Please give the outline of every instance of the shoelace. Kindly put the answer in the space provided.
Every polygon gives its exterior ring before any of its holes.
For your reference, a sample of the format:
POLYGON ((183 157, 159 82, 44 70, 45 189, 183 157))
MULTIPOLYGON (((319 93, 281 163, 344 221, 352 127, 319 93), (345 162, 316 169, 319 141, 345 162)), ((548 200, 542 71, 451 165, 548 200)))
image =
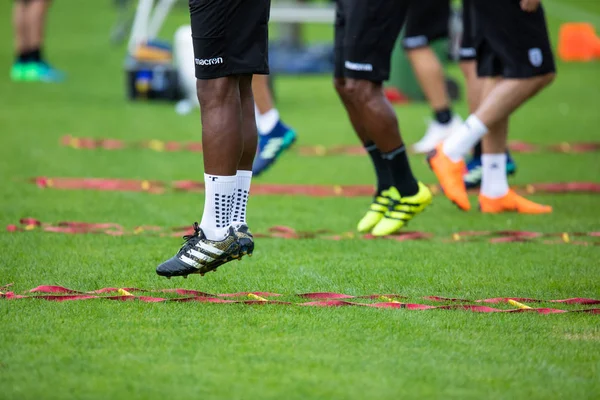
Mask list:
POLYGON ((185 251, 196 245, 198 241, 200 240, 200 234, 201 230, 199 225, 198 222, 194 222, 193 226, 194 232, 194 233, 182 236, 185 241, 185 242, 180 251, 185 251), (193 240, 197 238, 198 240, 193 240))

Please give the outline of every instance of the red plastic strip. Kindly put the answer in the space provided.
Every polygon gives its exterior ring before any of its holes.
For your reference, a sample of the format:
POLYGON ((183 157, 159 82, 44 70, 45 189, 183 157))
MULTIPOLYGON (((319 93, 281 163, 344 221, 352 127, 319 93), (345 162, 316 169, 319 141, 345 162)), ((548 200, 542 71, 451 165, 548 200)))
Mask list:
MULTIPOLYGON (((149 140, 139 142, 125 141, 117 139, 112 139, 77 137, 66 135, 60 139, 60 145, 77 149, 93 149, 116 150, 129 148, 146 149, 158 152, 179 152, 183 151, 201 153, 203 145, 199 142, 184 142, 149 140)), ((543 145, 519 141, 511 141, 508 148, 515 153, 538 153, 542 152, 563 153, 587 153, 600 151, 600 142, 564 142, 556 144, 543 145)), ((321 145, 299 146, 296 151, 301 155, 306 156, 353 155, 365 155, 364 147, 355 145, 340 145, 328 147, 321 145)), ((394 99, 405 99, 401 97, 392 93, 394 99)))
MULTIPOLYGON (((485 306, 466 304, 435 306, 423 304, 393 302, 371 303, 360 303, 341 300, 323 300, 300 303, 296 303, 267 300, 228 300, 217 297, 188 297, 170 298, 126 295, 114 296, 104 296, 80 294, 52 295, 38 295, 34 296, 16 295, 12 292, 0 293, 0 299, 14 300, 21 299, 37 299, 60 302, 99 299, 118 301, 140 301, 149 303, 174 301, 175 302, 195 302, 224 304, 271 305, 290 305, 320 307, 335 307, 358 306, 377 308, 388 308, 414 310, 430 310, 434 309, 449 310, 457 310, 486 313, 499 312, 531 312, 545 314, 580 312, 594 314, 600 314, 600 308, 592 309, 566 310, 547 308, 513 309, 504 310, 485 306)), ((218 295, 224 297, 233 297, 239 293, 229 295, 227 294, 218 295)))
MULTIPOLYGON (((486 241, 490 243, 503 243, 522 242, 558 245, 600 245, 600 232, 573 232, 547 233, 524 231, 504 231, 468 231, 452 233, 448 236, 438 237, 443 242, 452 243, 482 241, 486 241), (586 240, 571 240, 575 237, 588 239, 586 240), (555 240, 545 240, 545 238, 558 238, 555 240)), ((150 227, 136 227, 132 229, 126 229, 115 223, 60 222, 56 224, 43 223, 35 218, 21 218, 19 225, 13 224, 6 226, 7 231, 11 232, 38 231, 71 234, 139 235, 144 234, 164 236, 181 236, 193 233, 191 227, 163 228, 154 226, 150 227)), ((312 238, 327 240, 394 240, 398 241, 425 240, 435 240, 436 236, 430 233, 420 232, 403 232, 382 238, 376 238, 370 235, 361 236, 350 232, 334 235, 329 231, 324 229, 307 232, 301 232, 285 226, 275 226, 268 229, 266 233, 256 232, 254 236, 258 238, 278 238, 298 240, 312 238)))
MULTIPOLYGON (((89 178, 59 178, 37 177, 30 181, 43 189, 82 190, 144 192, 155 194, 161 194, 168 190, 183 192, 204 192, 204 183, 195 181, 177 181, 168 183, 152 180, 115 179, 89 178)), ((253 195, 284 195, 318 197, 365 197, 372 196, 374 192, 374 187, 370 185, 350 185, 346 186, 334 185, 329 186, 323 185, 267 184, 255 184, 252 188, 253 195)), ((590 182, 565 182, 561 183, 543 183, 512 187, 520 193, 588 193, 595 194, 600 193, 600 183, 590 182)), ((438 185, 429 185, 434 194, 440 194, 441 190, 438 185)))
MULTIPOLYGON (((265 299, 269 297, 279 297, 284 295, 278 293, 258 291, 216 294, 210 294, 193 290, 176 288, 153 290, 138 288, 118 288, 108 287, 86 292, 75 290, 61 286, 47 285, 41 285, 26 291, 36 295, 16 295, 12 292, 4 293, 4 298, 39 298, 48 300, 63 301, 96 298, 118 300, 138 299, 153 302, 171 300, 186 301, 191 300, 209 302, 240 302, 235 300, 226 300, 230 298, 243 298, 247 299, 250 295, 264 298, 260 300, 246 300, 242 302, 265 302, 283 304, 293 304, 286 302, 278 302, 265 299), (146 296, 122 295, 116 296, 99 296, 102 294, 118 292, 132 293, 172 293, 186 297, 169 298, 146 296)), ((372 306, 376 304, 400 304, 406 308, 416 308, 421 309, 440 308, 445 309, 461 308, 476 311, 487 311, 490 307, 471 304, 466 304, 435 306, 420 304, 403 303, 388 300, 406 298, 398 294, 374 294, 358 296, 332 292, 311 292, 291 295, 299 298, 317 300, 299 304, 303 305, 326 306, 344 306, 349 305, 372 306), (389 301, 374 304, 350 302, 349 299, 384 299, 389 301)), ((544 300, 520 297, 500 297, 474 300, 459 298, 451 298, 436 296, 426 296, 422 299, 439 302, 482 303, 496 304, 507 303, 511 300, 524 303, 539 303, 543 302, 584 305, 593 305, 600 304, 600 300, 596 299, 578 297, 565 299, 544 300)), ((538 308, 537 310, 556 310, 550 309, 538 308)))

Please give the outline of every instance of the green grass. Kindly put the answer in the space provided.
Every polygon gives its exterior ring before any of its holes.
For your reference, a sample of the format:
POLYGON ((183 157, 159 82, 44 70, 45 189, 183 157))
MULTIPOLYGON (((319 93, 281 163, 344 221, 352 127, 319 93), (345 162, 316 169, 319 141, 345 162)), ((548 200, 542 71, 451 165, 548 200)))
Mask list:
MULTIPOLYGON (((301 399, 428 398, 593 399, 600 393, 600 332, 597 315, 480 314, 455 311, 412 311, 363 308, 309 308, 295 307, 92 301, 53 303, 37 300, 1 301, 0 306, 0 399, 113 399, 210 398, 301 399)), ((253 258, 228 265, 208 277, 166 281, 155 276, 154 267, 177 250, 181 240, 141 236, 116 237, 4 232, 0 234, 0 285, 14 281, 13 291, 20 292, 41 284, 55 284, 86 291, 102 287, 187 288, 213 293, 262 290, 287 294, 322 291, 352 294, 399 293, 416 302, 428 295, 468 298, 522 296, 549 299, 576 297, 600 298, 599 246, 469 243, 364 241, 347 241, 262 239, 253 258)), ((52 62, 66 70, 70 79, 62 85, 14 84, 7 79, 12 56, 10 23, 0 25, 0 57, 6 73, 0 81, 0 178, 0 227, 29 215, 51 223, 66 220, 120 223, 129 228, 139 225, 180 226, 201 218, 203 195, 169 193, 161 196, 137 193, 41 190, 24 181, 33 176, 113 177, 169 180, 202 178, 202 158, 192 153, 157 153, 146 151, 80 151, 59 147, 58 140, 63 134, 127 139, 200 140, 199 115, 177 116, 170 105, 129 103, 124 98, 123 48, 110 46, 108 32, 115 16, 109 3, 66 0, 54 3, 49 24, 48 53, 52 62)), ((511 124, 512 138, 544 144, 598 139, 600 88, 599 64, 560 64, 557 82, 515 115, 511 124)), ((534 195, 532 199, 554 205, 553 216, 460 214, 444 197, 436 197, 433 208, 411 223, 411 229, 435 233, 440 239, 462 230, 509 229, 561 232, 600 230, 597 195, 534 195)), ((278 77, 277 93, 282 116, 299 131, 301 145, 357 144, 328 77, 278 77)), ((254 196, 251 201, 250 222, 256 232, 281 223, 303 231, 327 228, 339 232, 352 231, 369 198, 305 198, 254 196)), ((301 157, 290 153, 258 183, 368 184, 374 180, 367 158, 361 157, 301 157)), ((599 153, 580 154, 516 154, 519 170, 512 183, 600 180, 599 153)), ((554 43, 565 8, 591 13, 591 22, 598 21, 600 2, 550 0, 547 7, 554 43)), ((429 112, 424 104, 397 108, 405 140, 411 144, 422 135, 429 112)), ((423 182, 435 182, 420 156, 411 158, 414 170, 423 182)), ((331 28, 316 26, 306 32, 311 41, 329 37, 331 28)), ((170 21, 166 35, 187 19, 184 7, 170 21)), ((11 2, 2 2, 0 14, 9 15, 11 2)), ((461 101, 455 108, 465 116, 466 106, 461 101)), ((461 79, 455 67, 449 73, 461 79)))

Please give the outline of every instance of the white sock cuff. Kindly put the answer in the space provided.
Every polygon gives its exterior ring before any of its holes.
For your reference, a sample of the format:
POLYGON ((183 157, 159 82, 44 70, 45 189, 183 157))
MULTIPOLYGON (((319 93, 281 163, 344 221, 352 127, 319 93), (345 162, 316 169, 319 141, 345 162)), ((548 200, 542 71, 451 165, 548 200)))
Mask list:
POLYGON ((253 175, 252 171, 242 170, 237 170, 237 172, 236 176, 239 177, 247 177, 251 178, 253 175))
POLYGON ((481 137, 485 135, 489 130, 481 120, 474 114, 473 114, 469 116, 465 122, 469 127, 472 132, 481 137))
POLYGON ((236 175, 230 176, 221 176, 208 174, 204 173, 204 181, 207 182, 209 181, 217 183, 235 183, 236 181, 236 175))
POLYGON ((482 164, 491 165, 492 163, 497 162, 501 162, 505 164, 506 162, 507 157, 506 153, 492 154, 488 153, 484 153, 483 155, 482 153, 482 164))

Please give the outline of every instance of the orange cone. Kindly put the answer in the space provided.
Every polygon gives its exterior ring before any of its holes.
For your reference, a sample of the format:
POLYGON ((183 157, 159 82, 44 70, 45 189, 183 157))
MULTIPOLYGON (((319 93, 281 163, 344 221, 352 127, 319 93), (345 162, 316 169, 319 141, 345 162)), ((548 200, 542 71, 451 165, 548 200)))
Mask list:
POLYGON ((596 58, 600 58, 600 39, 596 34, 594 26, 588 23, 566 23, 561 26, 559 33, 559 39, 558 54, 563 61, 591 61, 596 58))

